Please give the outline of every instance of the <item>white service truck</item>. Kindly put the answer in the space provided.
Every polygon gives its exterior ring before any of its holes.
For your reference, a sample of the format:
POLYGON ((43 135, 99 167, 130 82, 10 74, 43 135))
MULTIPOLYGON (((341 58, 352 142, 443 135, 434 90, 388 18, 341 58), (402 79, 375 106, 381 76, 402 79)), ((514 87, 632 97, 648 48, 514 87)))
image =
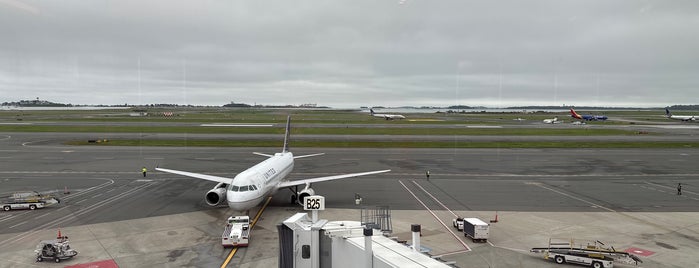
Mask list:
POLYGON ((248 246, 249 242, 250 228, 250 220, 249 216, 232 216, 228 218, 226 226, 222 235, 222 247, 244 246, 248 246))
POLYGON ((489 236, 489 224, 484 222, 477 218, 463 218, 463 229, 465 237, 469 237, 475 242, 486 242, 489 236))

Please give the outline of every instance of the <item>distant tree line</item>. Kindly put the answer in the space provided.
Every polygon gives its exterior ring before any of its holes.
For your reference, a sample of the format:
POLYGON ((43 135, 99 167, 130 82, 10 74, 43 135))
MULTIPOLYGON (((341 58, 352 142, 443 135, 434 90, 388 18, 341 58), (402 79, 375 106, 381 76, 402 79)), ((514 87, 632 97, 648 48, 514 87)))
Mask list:
POLYGON ((71 104, 66 104, 50 102, 51 101, 39 100, 38 98, 35 100, 21 100, 17 102, 4 102, 3 101, 2 106, 11 106, 32 107, 70 107, 74 106, 71 104))
POLYGON ((699 110, 699 105, 673 105, 668 107, 670 108, 668 109, 677 110, 699 110))

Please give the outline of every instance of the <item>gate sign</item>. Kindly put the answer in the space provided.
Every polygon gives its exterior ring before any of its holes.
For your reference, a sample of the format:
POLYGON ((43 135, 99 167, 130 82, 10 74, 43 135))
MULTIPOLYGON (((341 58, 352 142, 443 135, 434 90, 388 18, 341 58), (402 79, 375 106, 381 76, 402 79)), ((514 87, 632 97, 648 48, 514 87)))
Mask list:
POLYGON ((303 206, 304 206, 304 210, 324 210, 325 208, 325 200, 323 196, 315 195, 311 196, 308 196, 304 197, 303 206))

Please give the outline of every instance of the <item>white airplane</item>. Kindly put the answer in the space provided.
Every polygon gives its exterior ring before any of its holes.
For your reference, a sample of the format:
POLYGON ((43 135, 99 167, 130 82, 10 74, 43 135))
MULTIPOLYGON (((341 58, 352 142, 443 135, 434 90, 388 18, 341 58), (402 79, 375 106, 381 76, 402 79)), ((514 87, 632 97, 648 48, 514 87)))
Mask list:
POLYGON ((371 116, 384 118, 384 119, 388 120, 399 119, 405 119, 406 117, 402 115, 396 114, 378 114, 373 111, 373 109, 370 109, 370 112, 371 116))
POLYGON ((696 120, 695 116, 683 115, 673 115, 666 107, 666 117, 670 119, 680 120, 685 121, 696 121, 696 120))
POLYGON ((274 194, 281 188, 287 188, 295 193, 291 197, 291 201, 301 203, 305 196, 315 195, 315 191, 311 187, 311 183, 389 172, 391 170, 383 170, 304 179, 291 181, 285 179, 291 172, 294 166, 294 159, 320 155, 324 153, 298 156, 294 156, 289 150, 290 122, 290 115, 287 120, 284 144, 282 152, 273 155, 258 153, 253 154, 265 156, 269 158, 241 172, 233 178, 222 177, 196 173, 160 168, 155 170, 217 182, 219 182, 214 188, 206 193, 205 198, 208 205, 217 206, 225 199, 229 207, 237 211, 246 211, 260 204, 266 197, 274 194), (305 185, 304 190, 298 191, 298 186, 305 185))
POLYGON ((543 123, 550 124, 554 124, 561 123, 559 122, 557 117, 552 118, 554 119, 545 119, 544 118, 543 123))

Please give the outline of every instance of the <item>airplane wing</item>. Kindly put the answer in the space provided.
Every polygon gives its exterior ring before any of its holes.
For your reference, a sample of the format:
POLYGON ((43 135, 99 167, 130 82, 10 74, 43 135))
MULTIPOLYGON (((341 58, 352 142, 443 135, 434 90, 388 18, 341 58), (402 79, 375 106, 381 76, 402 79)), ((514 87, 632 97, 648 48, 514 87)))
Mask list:
POLYGON ((273 157, 273 155, 256 152, 254 152, 252 153, 258 155, 262 156, 271 157, 269 158, 273 157))
POLYGON ((156 170, 169 173, 181 175, 191 177, 207 180, 217 182, 229 184, 231 183, 233 179, 231 178, 222 177, 196 173, 168 169, 160 168, 156 168, 156 170))
POLYGON ((315 154, 304 155, 298 156, 294 156, 294 159, 304 158, 318 156, 326 154, 324 153, 317 153, 315 154))
POLYGON ((392 170, 381 170, 379 171, 373 171, 369 172, 357 173, 338 175, 330 176, 305 179, 290 181, 285 181, 281 182, 278 186, 280 188, 293 186, 302 185, 318 182, 327 181, 346 178, 376 174, 383 173, 391 171, 392 170))

